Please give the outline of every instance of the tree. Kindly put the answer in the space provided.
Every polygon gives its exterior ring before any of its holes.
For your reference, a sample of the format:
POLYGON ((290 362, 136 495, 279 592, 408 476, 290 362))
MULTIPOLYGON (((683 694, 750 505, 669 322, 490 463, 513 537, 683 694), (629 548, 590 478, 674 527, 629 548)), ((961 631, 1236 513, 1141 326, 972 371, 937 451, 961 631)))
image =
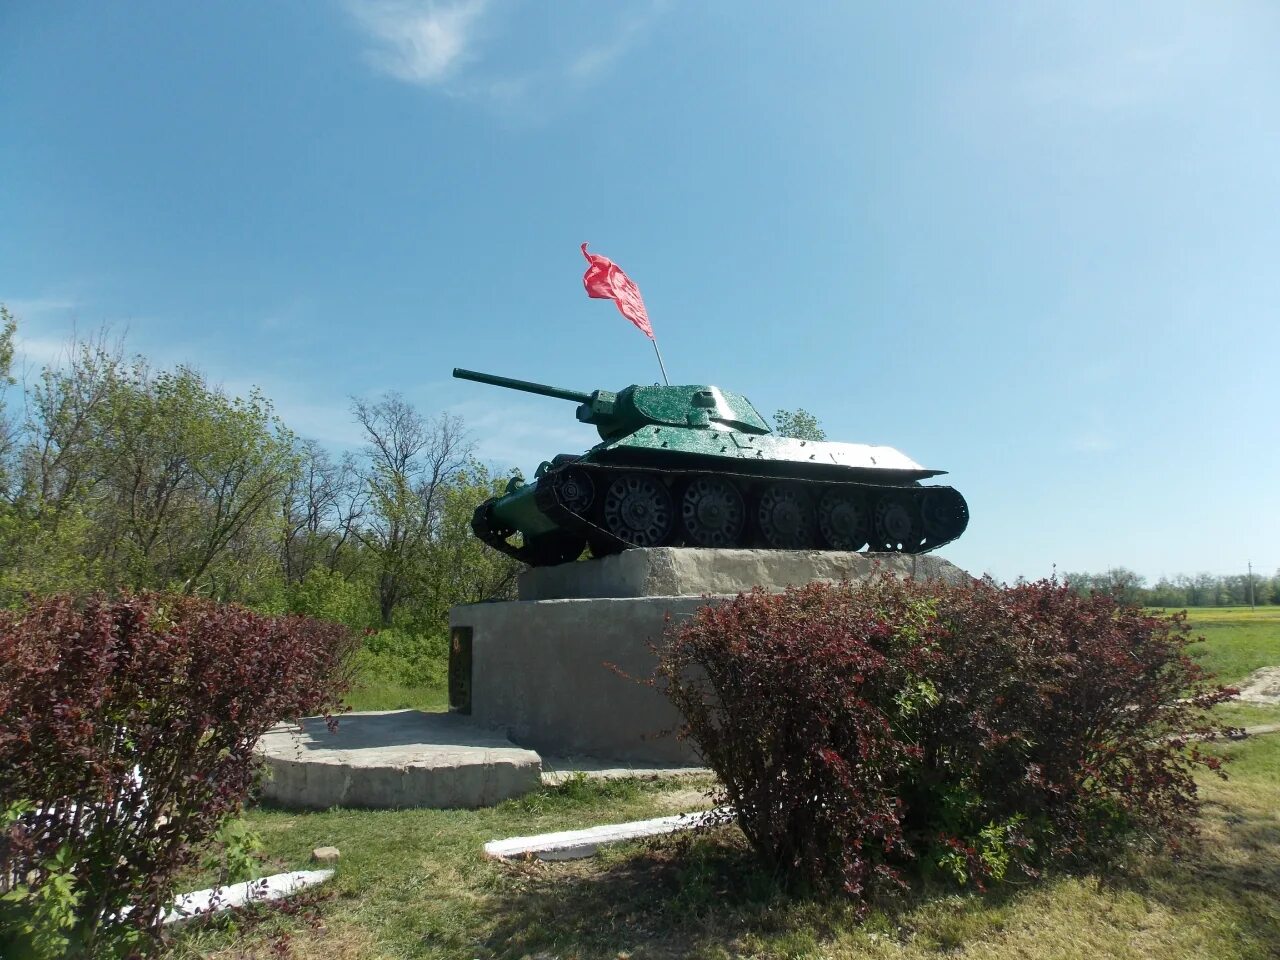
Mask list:
POLYGON ((423 592, 418 602, 422 617, 428 624, 447 626, 449 609, 457 604, 513 599, 516 577, 522 566, 519 562, 487 546, 474 536, 470 523, 477 505, 490 497, 501 494, 507 478, 494 476, 488 468, 472 460, 443 489, 442 508, 436 533, 425 554, 423 592))
POLYGON ((364 481, 369 500, 368 515, 356 534, 368 552, 374 572, 380 617, 384 626, 391 626, 397 608, 420 593, 428 547, 438 531, 444 507, 444 489, 468 463, 469 449, 460 418, 442 415, 429 422, 398 393, 391 392, 375 403, 353 400, 352 412, 366 434, 364 481))
POLYGON ((791 411, 780 409, 773 416, 775 432, 780 436, 804 440, 822 441, 827 439, 825 432, 822 428, 818 419, 812 414, 802 408, 791 411))
POLYGON ((13 341, 16 329, 16 323, 12 315, 4 305, 0 303, 0 503, 6 498, 8 471, 8 462, 13 448, 13 430, 5 411, 5 396, 8 387, 15 383, 11 375, 11 368, 14 351, 13 341))
POLYGON ((368 499, 354 457, 344 453, 337 461, 315 440, 299 440, 293 451, 300 467, 286 485, 282 501, 283 519, 280 561, 286 584, 299 584, 313 568, 322 567, 331 572, 350 572, 350 564, 345 562, 352 551, 353 534, 364 513, 368 499))
POLYGON ((1174 582, 1169 581, 1167 577, 1161 577, 1154 587, 1147 591, 1146 603, 1151 606, 1167 608, 1178 608, 1187 606, 1186 590, 1174 582))
POLYGON ((267 575, 275 537, 271 536, 272 508, 297 469, 292 436, 273 414, 271 403, 255 390, 247 398, 231 397, 207 385, 199 372, 181 367, 154 375, 146 370, 122 384, 113 398, 105 440, 109 448, 101 466, 103 485, 101 528, 112 536, 100 549, 124 582, 136 587, 169 587, 222 599, 241 595, 267 575))
POLYGON ((95 340, 70 343, 62 366, 44 368, 34 383, 25 389, 25 417, 12 433, 7 485, 3 489, 7 503, 0 527, 0 605, 11 603, 26 593, 84 592, 104 586, 93 551, 92 497, 97 496, 94 463, 101 460, 101 428, 111 393, 128 368, 117 346, 113 349, 100 334, 95 340))
POLYGON ((1123 567, 1112 567, 1105 573, 1105 592, 1121 602, 1128 603, 1139 603, 1142 599, 1142 592, 1145 587, 1145 577, 1123 567))
POLYGON ((223 599, 251 600, 276 575, 274 506, 296 468, 292 437, 274 415, 270 403, 255 391, 246 399, 229 397, 189 367, 154 373, 141 357, 128 358, 101 339, 72 344, 63 367, 46 367, 28 394, 29 415, 23 427, 12 499, 15 550, 8 556, 7 591, 130 587, 171 589, 223 599))
POLYGON ((1082 572, 1068 573, 1064 574, 1064 581, 1071 590, 1079 595, 1104 594, 1109 595, 1125 603, 1143 602, 1145 578, 1126 568, 1114 567, 1101 574, 1091 574, 1082 572))

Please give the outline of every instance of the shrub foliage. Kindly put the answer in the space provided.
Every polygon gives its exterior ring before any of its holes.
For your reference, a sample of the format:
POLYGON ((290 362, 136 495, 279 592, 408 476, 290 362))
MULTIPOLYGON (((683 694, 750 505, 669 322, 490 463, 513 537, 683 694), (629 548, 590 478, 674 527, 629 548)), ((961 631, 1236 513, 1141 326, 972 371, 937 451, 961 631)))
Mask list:
POLYGON ((1189 638, 1184 616, 1151 616, 1104 596, 1080 597, 1054 581, 1002 588, 988 581, 956 586, 880 577, 863 586, 813 584, 778 595, 756 592, 700 609, 694 617, 670 628, 657 679, 685 718, 684 735, 691 736, 719 778, 744 834, 769 866, 810 884, 834 885, 857 897, 903 885, 907 872, 937 872, 980 887, 1015 870, 1032 875, 1045 863, 1097 860, 1139 842, 1176 842, 1193 832, 1196 807, 1195 769, 1219 764, 1196 747, 1197 737, 1212 736, 1201 711, 1227 697, 1184 652, 1189 638))
POLYGON ((257 770, 252 749, 263 732, 282 719, 335 710, 351 641, 345 628, 301 617, 267 617, 194 599, 144 595, 79 603, 63 597, 34 602, 17 612, 0 612, 0 811, 8 811, 7 833, 0 837, 1 942, 23 940, 38 952, 94 956, 125 954, 144 947, 169 901, 178 872, 198 862, 202 848, 243 804, 257 770))

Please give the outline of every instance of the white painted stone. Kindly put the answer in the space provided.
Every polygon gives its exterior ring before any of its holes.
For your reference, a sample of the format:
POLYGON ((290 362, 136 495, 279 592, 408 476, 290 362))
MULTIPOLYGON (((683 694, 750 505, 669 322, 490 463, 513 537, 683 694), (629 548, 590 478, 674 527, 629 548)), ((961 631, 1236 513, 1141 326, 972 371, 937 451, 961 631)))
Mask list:
POLYGON ((197 891, 179 896, 175 899, 174 906, 166 913, 163 923, 170 924, 198 915, 246 905, 253 902, 262 902, 285 898, 303 889, 322 883, 333 876, 334 870, 325 869, 313 871, 297 871, 221 887, 197 891))
POLYGON ((621 842, 683 831, 730 819, 731 813, 726 807, 708 811, 694 812, 653 819, 568 831, 490 841, 484 845, 485 855, 498 859, 508 859, 532 856, 542 860, 557 861, 583 858, 595 855, 601 847, 621 842))
MULTIPOLYGON (((277 900, 330 879, 335 874, 332 869, 312 871, 296 871, 220 887, 204 889, 177 896, 161 921, 165 924, 170 924, 251 903, 277 900)), ((125 917, 134 909, 127 906, 119 910, 119 916, 125 917)))

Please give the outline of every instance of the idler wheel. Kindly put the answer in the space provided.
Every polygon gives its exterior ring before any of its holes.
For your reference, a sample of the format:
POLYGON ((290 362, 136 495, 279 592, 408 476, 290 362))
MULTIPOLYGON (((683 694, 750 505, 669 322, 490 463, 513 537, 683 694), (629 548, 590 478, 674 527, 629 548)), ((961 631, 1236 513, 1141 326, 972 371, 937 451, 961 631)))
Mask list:
POLYGON ((681 512, 684 531, 690 544, 701 547, 723 548, 741 545, 746 516, 746 508, 741 494, 731 481, 718 477, 697 477, 689 483, 682 497, 681 512))
POLYGON ((556 489, 561 503, 572 512, 580 516, 586 516, 595 501, 595 487, 590 474, 580 469, 571 468, 558 475, 556 489))
POLYGON ((864 497, 858 494, 837 490, 828 490, 820 499, 818 509, 818 525, 825 545, 832 549, 846 551, 857 551, 867 544, 870 530, 870 516, 864 497))
POLYGON ((602 517, 605 527, 610 533, 632 545, 642 547, 660 546, 669 540, 674 530, 675 512, 673 498, 664 484, 654 476, 638 473, 628 473, 613 479, 606 491, 603 502, 602 517))
POLYGON ((775 549, 809 549, 815 543, 815 513, 812 501, 807 491, 793 484, 771 483, 764 487, 757 502, 757 519, 760 531, 768 545, 775 549))
POLYGON ((913 553, 919 551, 921 544, 921 524, 914 506, 908 497, 891 495, 880 498, 873 509, 873 532, 872 547, 877 550, 913 553))
POLYGON ((921 508, 924 531, 927 537, 935 544, 951 540, 962 534, 967 526, 969 517, 967 505, 961 494, 952 488, 930 490, 924 496, 921 508))

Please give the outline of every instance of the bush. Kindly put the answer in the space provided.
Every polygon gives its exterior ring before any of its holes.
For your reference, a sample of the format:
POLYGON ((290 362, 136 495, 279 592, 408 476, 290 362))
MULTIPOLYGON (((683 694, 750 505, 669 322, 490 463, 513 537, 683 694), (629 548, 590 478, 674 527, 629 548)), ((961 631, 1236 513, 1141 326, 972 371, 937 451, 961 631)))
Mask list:
POLYGON ((814 584, 773 596, 758 591, 700 611, 670 631, 656 677, 685 719, 685 728, 723 784, 744 834, 767 865, 809 884, 838 886, 857 898, 904 884, 905 872, 938 872, 979 887, 1017 869, 1031 875, 1044 863, 1104 859, 1137 842, 1175 842, 1193 832, 1196 807, 1195 768, 1219 763, 1196 749, 1192 738, 1211 734, 1199 711, 1226 698, 1184 653, 1189 635, 1184 617, 1152 617, 1105 596, 1081 597, 1052 581, 1001 589, 989 581, 953 586, 879 578, 864 586, 814 584))
POLYGON ((291 612, 345 625, 353 630, 363 630, 378 621, 378 611, 367 585, 346 578, 340 573, 318 566, 308 571, 301 581, 288 587, 288 608, 291 612))
POLYGON ((267 617, 194 599, 144 595, 111 600, 100 597, 81 603, 58 596, 0 616, 0 812, 8 811, 0 844, 0 946, 37 955, 118 956, 146 949, 173 891, 177 872, 198 862, 201 850, 244 802, 257 769, 252 749, 263 732, 281 720, 336 709, 351 640, 345 628, 300 617, 267 617))
POLYGON ((447 681, 448 657, 448 639, 441 633, 420 633, 406 628, 387 628, 382 630, 367 632, 355 661, 363 682, 386 682, 412 688, 443 688, 447 681))

